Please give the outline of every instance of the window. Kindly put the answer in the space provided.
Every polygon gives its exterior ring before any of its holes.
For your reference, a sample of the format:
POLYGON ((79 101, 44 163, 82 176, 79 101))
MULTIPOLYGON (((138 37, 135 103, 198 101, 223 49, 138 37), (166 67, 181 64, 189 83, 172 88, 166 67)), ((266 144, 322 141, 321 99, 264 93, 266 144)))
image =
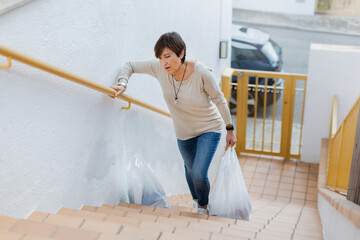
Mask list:
POLYGON ((267 60, 265 56, 257 49, 256 48, 252 49, 237 48, 233 46, 232 47, 232 55, 231 53, 232 59, 230 60, 235 61, 241 60, 258 61, 265 61, 267 60))

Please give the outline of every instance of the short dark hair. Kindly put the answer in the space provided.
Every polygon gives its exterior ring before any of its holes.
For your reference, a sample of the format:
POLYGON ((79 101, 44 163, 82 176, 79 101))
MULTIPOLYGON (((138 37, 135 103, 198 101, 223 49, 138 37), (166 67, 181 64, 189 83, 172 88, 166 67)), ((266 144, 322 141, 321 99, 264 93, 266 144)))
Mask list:
POLYGON ((179 34, 176 32, 169 32, 160 36, 154 47, 154 50, 156 58, 159 58, 165 48, 166 47, 170 48, 178 57, 180 57, 181 51, 184 50, 184 55, 182 59, 181 58, 182 63, 184 63, 186 54, 186 45, 179 34))

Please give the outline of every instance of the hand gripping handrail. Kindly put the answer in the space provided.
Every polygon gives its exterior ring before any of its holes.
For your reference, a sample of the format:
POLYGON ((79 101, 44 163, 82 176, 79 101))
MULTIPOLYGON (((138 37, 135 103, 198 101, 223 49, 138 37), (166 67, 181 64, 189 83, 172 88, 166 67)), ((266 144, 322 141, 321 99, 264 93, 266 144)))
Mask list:
MULTIPOLYGON (((67 71, 61 69, 46 63, 23 54, 10 49, 4 46, 0 45, 0 54, 8 58, 8 66, 4 66, 1 68, 10 68, 11 64, 11 59, 19 61, 26 64, 42 70, 61 77, 77 83, 109 95, 115 95, 116 91, 109 87, 76 75, 67 71)), ((158 108, 136 99, 124 94, 117 97, 129 103, 128 107, 124 107, 123 109, 129 109, 132 103, 151 110, 169 117, 171 117, 170 114, 158 108)))

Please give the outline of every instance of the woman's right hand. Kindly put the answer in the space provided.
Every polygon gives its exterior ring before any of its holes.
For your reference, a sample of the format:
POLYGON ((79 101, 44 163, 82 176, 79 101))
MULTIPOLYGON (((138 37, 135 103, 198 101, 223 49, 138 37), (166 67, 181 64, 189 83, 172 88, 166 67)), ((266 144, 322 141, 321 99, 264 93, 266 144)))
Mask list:
POLYGON ((114 95, 108 95, 109 97, 114 98, 118 97, 119 95, 125 92, 126 88, 125 86, 121 85, 117 86, 111 86, 109 87, 115 90, 116 90, 116 94, 114 95))

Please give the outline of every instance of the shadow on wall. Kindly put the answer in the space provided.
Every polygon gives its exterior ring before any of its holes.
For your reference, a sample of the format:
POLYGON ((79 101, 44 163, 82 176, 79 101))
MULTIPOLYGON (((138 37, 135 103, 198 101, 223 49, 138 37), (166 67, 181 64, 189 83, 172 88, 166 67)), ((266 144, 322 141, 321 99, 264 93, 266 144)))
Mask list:
POLYGON ((153 112, 135 107, 126 113, 124 124, 124 136, 126 147, 124 150, 124 154, 126 163, 133 159, 136 155, 140 155, 153 169, 162 186, 167 194, 175 194, 188 192, 185 177, 183 162, 177 146, 177 142, 171 118, 163 116, 153 112))
POLYGON ((115 163, 116 159, 113 157, 109 151, 107 140, 103 137, 98 139, 97 139, 92 150, 89 149, 90 151, 88 164, 86 173, 86 177, 89 179, 95 178, 96 179, 102 179, 106 177, 107 176, 110 169, 115 163))

